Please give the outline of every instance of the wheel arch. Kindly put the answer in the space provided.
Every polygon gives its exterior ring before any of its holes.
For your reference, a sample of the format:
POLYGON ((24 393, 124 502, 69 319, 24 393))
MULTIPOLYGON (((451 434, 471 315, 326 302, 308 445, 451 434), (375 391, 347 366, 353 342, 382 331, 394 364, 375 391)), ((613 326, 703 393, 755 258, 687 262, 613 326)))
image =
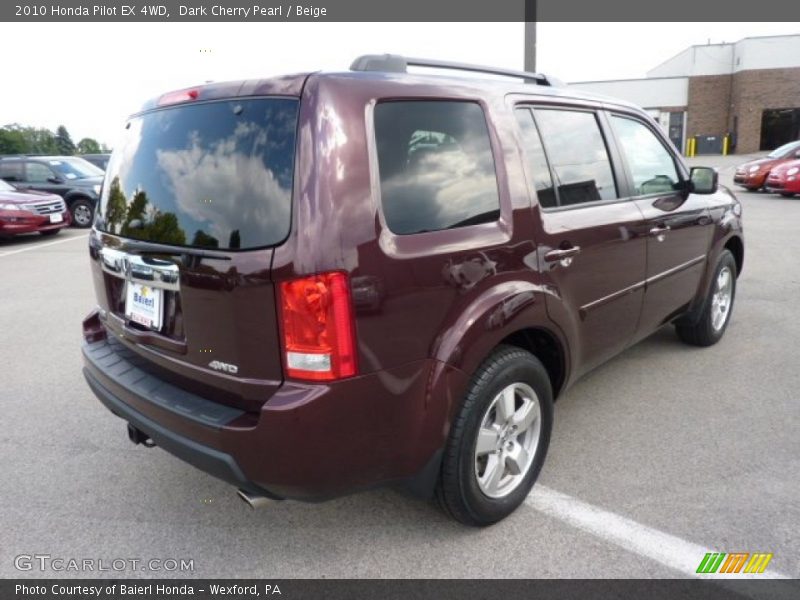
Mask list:
POLYGON ((529 281, 507 281, 492 287, 477 296, 466 310, 461 311, 456 320, 437 337, 431 356, 442 362, 457 368, 469 378, 497 347, 504 344, 519 347, 532 353, 542 362, 550 377, 554 398, 564 389, 569 373, 569 358, 566 340, 549 318, 545 306, 545 297, 547 290, 529 281))
POLYGON ((744 244, 742 238, 737 235, 732 235, 725 243, 723 247, 731 252, 735 260, 736 264, 737 278, 742 272, 744 256, 744 244))
POLYGON ((502 340, 499 344, 514 346, 529 352, 538 358, 542 363, 549 376, 553 393, 553 398, 557 399, 566 382, 566 353, 558 337, 550 330, 543 327, 528 327, 514 332, 502 340))
POLYGON ((75 202, 79 200, 85 200, 94 205, 95 201, 91 198, 89 194, 81 190, 71 190, 64 196, 64 200, 69 208, 75 202))

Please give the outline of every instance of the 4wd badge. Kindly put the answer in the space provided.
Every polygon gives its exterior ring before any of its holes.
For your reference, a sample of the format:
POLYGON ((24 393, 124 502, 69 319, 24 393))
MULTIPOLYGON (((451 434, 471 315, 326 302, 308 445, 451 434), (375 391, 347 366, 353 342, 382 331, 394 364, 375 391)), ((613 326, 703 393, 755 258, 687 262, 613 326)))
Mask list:
POLYGON ((225 363, 217 360, 213 360, 215 361, 210 362, 208 366, 214 370, 226 372, 232 374, 238 374, 238 366, 233 364, 225 363))

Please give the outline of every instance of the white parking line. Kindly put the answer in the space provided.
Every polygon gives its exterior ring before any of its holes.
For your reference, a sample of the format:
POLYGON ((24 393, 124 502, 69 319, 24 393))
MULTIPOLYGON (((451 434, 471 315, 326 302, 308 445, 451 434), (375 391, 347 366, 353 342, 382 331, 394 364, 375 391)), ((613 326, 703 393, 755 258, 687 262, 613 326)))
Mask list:
MULTIPOLYGON (((646 526, 625 517, 618 515, 541 485, 536 485, 525 502, 538 511, 621 547, 626 550, 648 558, 690 577, 716 578, 727 577, 739 579, 748 578, 767 578, 786 579, 790 578, 769 568, 762 574, 757 575, 743 574, 722 574, 702 575, 695 572, 706 553, 725 551, 724 548, 713 550, 646 526)), ((764 551, 760 547, 753 551, 764 551)))
POLYGON ((32 245, 27 247, 7 252, 0 253, 0 258, 32 250, 36 250, 45 247, 80 239, 86 239, 90 236, 88 234, 84 235, 80 235, 50 242, 32 245))

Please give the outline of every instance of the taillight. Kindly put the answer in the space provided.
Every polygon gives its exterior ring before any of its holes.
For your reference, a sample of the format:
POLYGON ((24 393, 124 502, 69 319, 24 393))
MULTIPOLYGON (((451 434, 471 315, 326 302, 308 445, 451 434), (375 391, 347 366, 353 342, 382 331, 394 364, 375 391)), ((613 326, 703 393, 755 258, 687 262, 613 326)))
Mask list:
POLYGON ((160 106, 189 101, 198 99, 199 94, 199 90, 195 88, 179 90, 164 94, 158 99, 157 104, 160 106))
POLYGON ((286 371, 290 378, 313 380, 333 380, 355 375, 357 369, 353 312, 348 277, 344 272, 329 272, 280 283, 280 301, 286 371))

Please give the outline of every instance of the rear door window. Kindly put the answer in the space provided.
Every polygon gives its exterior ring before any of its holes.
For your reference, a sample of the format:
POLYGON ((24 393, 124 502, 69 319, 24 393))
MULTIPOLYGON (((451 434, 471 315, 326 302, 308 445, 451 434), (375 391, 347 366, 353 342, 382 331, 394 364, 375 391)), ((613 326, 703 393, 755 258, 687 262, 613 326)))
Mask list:
POLYGON ((529 108, 520 108, 515 111, 515 115, 520 128, 528 176, 536 191, 539 203, 543 208, 550 208, 557 205, 553 180, 548 162, 542 145, 540 136, 529 108))
POLYGON ((593 112, 563 109, 535 108, 534 114, 555 179, 559 207, 598 201, 615 199, 619 197, 607 148, 597 117, 593 112))
POLYGON ((441 230, 497 221, 501 215, 495 167, 485 116, 479 103, 463 101, 392 101, 378 104, 375 109, 375 127, 383 212, 389 229, 396 234, 409 234, 441 230))
POLYGON ((249 249, 274 245, 283 241, 289 233, 298 101, 294 98, 251 98, 184 104, 145 113, 131 120, 109 163, 101 200, 98 228, 120 236, 174 245, 226 249, 249 249))
POLYGON ((43 164, 36 162, 29 162, 26 163, 26 174, 25 178, 26 182, 35 183, 45 183, 55 176, 55 175, 49 167, 43 164))
POLYGON ((11 182, 20 182, 23 178, 23 165, 22 161, 16 160, 9 161, 0 161, 0 179, 1 179, 11 182))

